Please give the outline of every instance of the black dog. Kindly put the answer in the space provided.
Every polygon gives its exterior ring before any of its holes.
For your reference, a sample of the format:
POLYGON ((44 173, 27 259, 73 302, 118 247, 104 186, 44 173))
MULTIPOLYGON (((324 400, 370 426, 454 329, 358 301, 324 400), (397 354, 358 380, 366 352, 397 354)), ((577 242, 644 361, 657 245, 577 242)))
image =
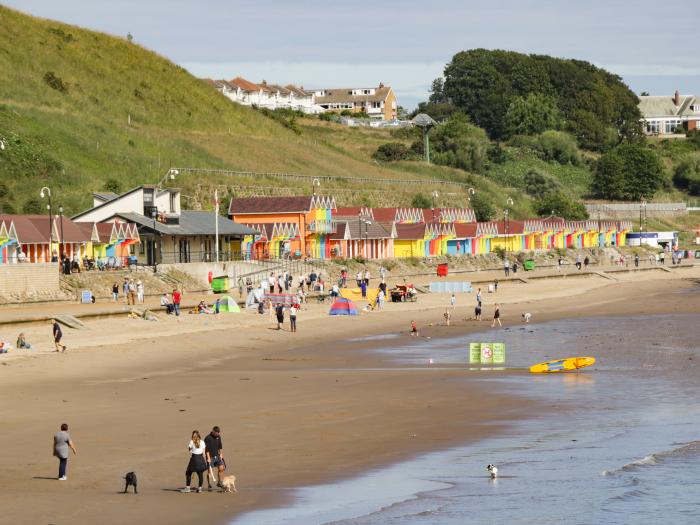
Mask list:
POLYGON ((138 493, 137 488, 137 477, 135 473, 134 472, 130 472, 128 473, 127 473, 124 479, 125 479, 125 486, 124 493, 127 493, 128 487, 131 485, 134 489, 134 493, 136 494, 138 493))

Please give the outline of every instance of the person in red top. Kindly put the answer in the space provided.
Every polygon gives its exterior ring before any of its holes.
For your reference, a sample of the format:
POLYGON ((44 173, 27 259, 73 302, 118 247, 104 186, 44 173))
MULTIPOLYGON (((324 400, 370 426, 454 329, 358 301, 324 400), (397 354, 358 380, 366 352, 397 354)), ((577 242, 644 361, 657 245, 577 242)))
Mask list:
POLYGON ((181 315, 180 314, 181 293, 176 289, 174 289, 172 294, 173 304, 173 308, 176 315, 177 316, 181 315))
POLYGON ((411 330, 410 335, 413 336, 418 336, 418 332, 416 323, 412 319, 411 324, 411 330))

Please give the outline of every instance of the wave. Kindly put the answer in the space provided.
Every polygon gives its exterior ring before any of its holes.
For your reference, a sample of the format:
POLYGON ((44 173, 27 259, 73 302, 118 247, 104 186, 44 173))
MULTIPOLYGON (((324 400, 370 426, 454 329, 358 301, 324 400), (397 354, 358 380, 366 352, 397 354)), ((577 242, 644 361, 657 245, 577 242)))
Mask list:
POLYGON ((700 441, 694 441, 680 445, 675 448, 668 450, 650 454, 641 459, 633 461, 615 469, 609 470, 604 470, 600 475, 607 476, 614 476, 624 472, 634 471, 641 468, 658 465, 669 459, 686 458, 700 456, 700 441))

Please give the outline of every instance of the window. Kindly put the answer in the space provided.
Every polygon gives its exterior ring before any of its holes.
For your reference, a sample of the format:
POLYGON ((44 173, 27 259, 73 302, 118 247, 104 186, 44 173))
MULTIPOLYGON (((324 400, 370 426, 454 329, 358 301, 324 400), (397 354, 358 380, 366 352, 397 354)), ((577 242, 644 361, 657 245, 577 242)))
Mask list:
POLYGON ((375 102, 377 101, 373 102, 372 103, 372 108, 376 109, 381 108, 381 102, 375 102))
POLYGON ((675 133, 676 129, 681 126, 681 120, 669 120, 665 122, 664 131, 664 133, 671 134, 671 133, 675 133))
POLYGON ((363 89, 363 94, 368 95, 370 94, 370 90, 369 89, 365 89, 364 91, 363 89))
POLYGON ((654 133, 659 133, 660 131, 660 121, 656 120, 648 120, 650 121, 646 121, 646 132, 651 134, 654 133))

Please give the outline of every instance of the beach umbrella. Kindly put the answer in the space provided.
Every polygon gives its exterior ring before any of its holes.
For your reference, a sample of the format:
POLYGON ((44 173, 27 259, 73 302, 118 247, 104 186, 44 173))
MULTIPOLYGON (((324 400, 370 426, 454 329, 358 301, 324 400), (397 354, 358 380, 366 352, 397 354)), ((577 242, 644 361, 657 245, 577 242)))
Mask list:
POLYGON ((234 299, 230 296, 224 296, 219 299, 219 312, 227 312, 231 313, 236 312, 240 312, 240 308, 234 299))
POLYGON ((341 297, 336 300, 331 307, 329 314, 332 315, 358 315, 358 311, 354 303, 347 299, 341 297))

